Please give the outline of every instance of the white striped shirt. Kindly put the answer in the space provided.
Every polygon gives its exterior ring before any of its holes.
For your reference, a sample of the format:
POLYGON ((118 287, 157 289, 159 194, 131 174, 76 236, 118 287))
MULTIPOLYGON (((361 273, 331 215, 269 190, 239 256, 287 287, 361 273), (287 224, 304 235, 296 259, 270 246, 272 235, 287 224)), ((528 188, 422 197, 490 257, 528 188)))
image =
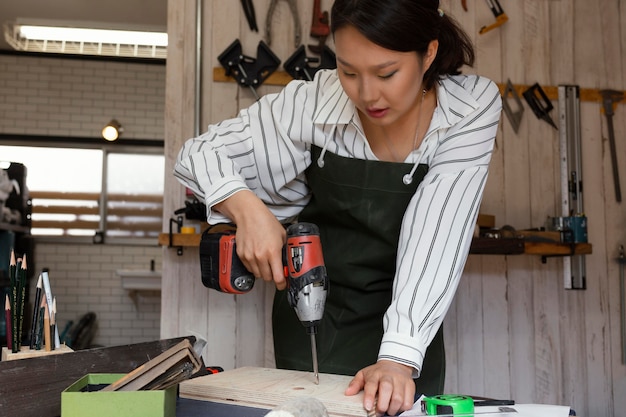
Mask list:
MULTIPOLYGON (((452 300, 467 257, 485 184, 501 111, 501 97, 496 84, 486 78, 472 75, 443 77, 437 84, 437 104, 428 131, 419 148, 408 156, 405 162, 429 164, 429 170, 410 202, 404 216, 400 235, 392 302, 384 317, 384 333, 378 359, 390 359, 420 369, 426 348, 438 329, 452 300)), ((317 71, 314 81, 292 81, 278 94, 268 94, 234 118, 209 127, 207 132, 186 142, 179 154, 173 174, 204 201, 208 209, 207 218, 211 224, 229 220, 210 208, 240 190, 251 189, 282 222, 294 218, 311 199, 304 174, 311 161, 311 143, 340 156, 371 160, 377 160, 366 139, 355 107, 342 89, 335 70, 317 71)))

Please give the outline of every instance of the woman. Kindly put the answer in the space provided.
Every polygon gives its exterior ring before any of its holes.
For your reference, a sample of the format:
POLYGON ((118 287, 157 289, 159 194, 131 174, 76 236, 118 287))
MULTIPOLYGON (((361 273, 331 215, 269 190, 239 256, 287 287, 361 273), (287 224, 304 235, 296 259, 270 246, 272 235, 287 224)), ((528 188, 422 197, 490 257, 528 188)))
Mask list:
MULTIPOLYGON (((501 110, 501 99, 496 84, 482 77, 459 75, 462 65, 473 65, 473 46, 456 24, 439 9, 438 0, 336 0, 330 13, 338 70, 319 71, 312 82, 292 81, 279 93, 266 95, 235 118, 210 126, 206 133, 184 144, 174 174, 207 203, 209 223, 232 221, 237 225, 238 256, 255 276, 275 283, 278 290, 286 288, 281 256, 286 233, 282 224, 297 219, 319 225, 330 286, 324 317, 317 334, 320 372, 355 375, 345 395, 364 391, 364 408, 392 414, 412 407, 415 393, 431 395, 442 392, 445 366, 441 324, 455 292, 467 256, 487 174, 501 110)), ((309 339, 281 291, 277 291, 273 313, 276 364, 280 368, 311 370, 309 339)))

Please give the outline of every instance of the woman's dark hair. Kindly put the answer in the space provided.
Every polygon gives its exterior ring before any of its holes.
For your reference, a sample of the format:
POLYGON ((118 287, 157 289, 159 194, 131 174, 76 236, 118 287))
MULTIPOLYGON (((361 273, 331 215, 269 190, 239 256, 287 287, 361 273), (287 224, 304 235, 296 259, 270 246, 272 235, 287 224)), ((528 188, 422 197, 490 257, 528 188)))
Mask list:
POLYGON ((471 40, 454 19, 440 12, 438 0, 335 0, 331 12, 331 30, 333 34, 339 29, 346 26, 352 26, 372 42, 384 48, 402 52, 416 51, 421 58, 427 51, 429 43, 433 40, 438 40, 439 44, 437 56, 424 76, 425 87, 430 89, 440 77, 448 74, 455 75, 460 73, 463 65, 473 66, 474 60, 474 50, 471 40))

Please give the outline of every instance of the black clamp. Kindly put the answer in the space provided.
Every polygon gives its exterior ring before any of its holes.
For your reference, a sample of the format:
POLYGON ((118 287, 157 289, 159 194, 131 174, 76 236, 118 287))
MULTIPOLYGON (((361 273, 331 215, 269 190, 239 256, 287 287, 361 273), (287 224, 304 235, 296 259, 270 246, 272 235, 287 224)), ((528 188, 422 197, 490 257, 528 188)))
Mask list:
POLYGON ((316 72, 322 69, 332 69, 336 68, 336 59, 335 54, 326 44, 322 49, 319 57, 307 57, 305 48, 302 44, 285 62, 283 66, 286 72, 290 74, 295 79, 312 81, 316 72), (317 65, 311 67, 310 63, 316 63, 317 65))
MULTIPOLYGON (((170 218, 169 225, 169 243, 168 247, 173 247, 173 224, 177 224, 177 233, 181 233, 181 229, 183 224, 183 217, 178 215, 176 219, 170 218)), ((177 255, 180 256, 183 254, 183 247, 178 245, 177 250, 177 255)))
POLYGON ((537 118, 541 119, 550 124, 553 128, 558 130, 557 126, 550 116, 549 113, 554 107, 547 95, 537 82, 522 93, 524 98, 537 118))
POLYGON ((243 55, 240 41, 237 39, 225 49, 217 58, 226 71, 226 75, 233 77, 239 85, 249 87, 256 99, 259 99, 256 89, 278 68, 281 62, 279 58, 271 51, 267 44, 262 41, 259 42, 257 50, 257 57, 254 58, 243 55))

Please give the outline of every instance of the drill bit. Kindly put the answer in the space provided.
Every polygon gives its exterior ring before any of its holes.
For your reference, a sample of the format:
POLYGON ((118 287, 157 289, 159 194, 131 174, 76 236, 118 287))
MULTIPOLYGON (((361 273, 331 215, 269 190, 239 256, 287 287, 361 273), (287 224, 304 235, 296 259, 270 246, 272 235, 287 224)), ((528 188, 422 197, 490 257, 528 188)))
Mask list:
POLYGON ((316 339, 315 334, 313 331, 311 334, 311 344, 312 354, 313 368, 315 380, 315 384, 319 386, 319 378, 318 361, 316 345, 316 339))

